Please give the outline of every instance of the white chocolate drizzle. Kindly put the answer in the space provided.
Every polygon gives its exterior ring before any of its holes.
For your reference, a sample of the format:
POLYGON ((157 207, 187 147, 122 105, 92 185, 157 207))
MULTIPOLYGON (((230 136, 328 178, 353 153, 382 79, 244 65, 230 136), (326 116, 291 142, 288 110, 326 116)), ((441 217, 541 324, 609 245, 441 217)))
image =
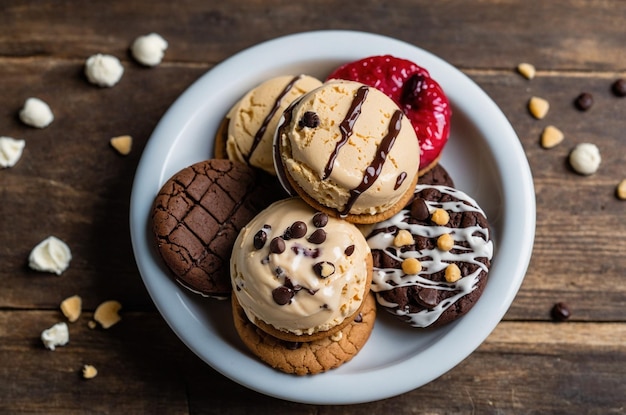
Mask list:
MULTIPOLYGON (((486 258, 490 261, 493 254, 493 244, 489 236, 489 229, 476 225, 464 228, 456 228, 445 226, 413 224, 407 223, 411 213, 409 209, 404 209, 391 218, 378 224, 376 229, 398 229, 394 232, 373 232, 367 239, 371 250, 377 250, 399 262, 411 257, 419 260, 422 266, 421 270, 416 274, 405 274, 401 268, 383 268, 375 267, 371 290, 378 293, 398 287, 415 286, 443 291, 455 292, 432 308, 427 308, 416 313, 410 313, 406 310, 399 309, 397 304, 390 303, 377 294, 379 303, 399 315, 410 319, 409 324, 415 327, 427 327, 438 319, 444 311, 475 289, 481 273, 488 273, 488 266, 477 259, 486 258), (447 251, 436 248, 418 251, 408 250, 404 252, 394 247, 393 242, 396 232, 403 229, 415 236, 435 238, 448 233, 454 240, 453 248, 447 251), (428 276, 444 270, 452 262, 463 262, 476 265, 475 271, 452 283, 431 280, 428 276)), ((471 197, 459 190, 444 186, 416 185, 416 194, 428 188, 433 188, 458 200, 447 202, 425 201, 430 213, 439 207, 449 212, 477 212, 486 217, 485 213, 471 197)))

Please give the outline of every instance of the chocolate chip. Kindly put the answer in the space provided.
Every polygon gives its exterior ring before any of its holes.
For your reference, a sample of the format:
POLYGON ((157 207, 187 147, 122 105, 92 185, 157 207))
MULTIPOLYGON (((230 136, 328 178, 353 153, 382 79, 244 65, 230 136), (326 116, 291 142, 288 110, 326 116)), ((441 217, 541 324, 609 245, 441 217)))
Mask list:
POLYGON ((300 342, 282 341, 287 349, 291 350, 295 350, 299 349, 302 345, 302 343, 300 342))
POLYGON ((329 277, 334 274, 335 270, 335 265, 330 262, 326 261, 323 261, 316 263, 313 265, 313 269, 316 275, 321 278, 324 279, 329 277))
POLYGON ((319 126, 320 122, 319 116, 314 112, 312 111, 306 111, 303 115, 298 124, 300 128, 315 128, 319 126))
POLYGON ((285 251, 286 245, 285 246, 285 241, 280 237, 276 237, 271 240, 270 245, 270 252, 276 254, 280 254, 285 251))
POLYGON ((307 227, 305 223, 301 221, 296 221, 291 225, 290 230, 291 237, 296 239, 299 238, 303 237, 306 233, 307 231, 307 227))
POLYGON ((304 246, 298 244, 294 244, 291 248, 292 251, 297 255, 304 255, 305 257, 316 258, 319 256, 320 252, 319 248, 315 248, 313 249, 304 247, 304 246))
POLYGON ((430 217, 430 213, 427 205, 424 199, 420 198, 416 198, 411 204, 410 208, 411 216, 416 219, 422 221, 426 220, 430 217))
POLYGON ((327 225, 329 219, 328 215, 322 212, 317 212, 313 217, 312 222, 313 220, 313 225, 318 228, 321 228, 327 225))
POLYGON ((430 288, 421 288, 418 293, 417 299, 420 304, 428 308, 432 308, 437 305, 438 298, 438 294, 437 290, 430 288))
POLYGON ((326 239, 326 232, 322 229, 317 229, 316 231, 311 234, 307 240, 311 243, 316 244, 322 244, 326 239))
POLYGON ((566 303, 561 302, 555 303, 551 311, 551 315, 554 320, 559 321, 564 321, 570 318, 571 313, 569 308, 566 303))
POLYGON ((625 97, 626 95, 626 80, 622 78, 620 78, 613 82, 611 89, 614 94, 619 97, 625 97))
POLYGON ((359 323, 363 322, 363 318, 362 313, 357 313, 359 314, 355 317, 354 322, 359 323))
POLYGON ((344 251, 345 255, 349 257, 350 256, 354 253, 355 249, 355 245, 349 245, 344 251))
POLYGON ((255 235, 253 239, 253 244, 255 248, 255 249, 259 250, 259 249, 263 248, 267 240, 267 235, 263 230, 259 230, 255 235))
POLYGON ((579 95, 578 96, 575 100, 574 103, 577 109, 581 110, 582 111, 586 111, 592 107, 593 103, 593 96, 589 93, 584 92, 579 95))
POLYGON ((274 301, 279 305, 285 305, 290 302, 294 295, 294 291, 291 289, 283 285, 276 288, 272 291, 272 296, 274 301))

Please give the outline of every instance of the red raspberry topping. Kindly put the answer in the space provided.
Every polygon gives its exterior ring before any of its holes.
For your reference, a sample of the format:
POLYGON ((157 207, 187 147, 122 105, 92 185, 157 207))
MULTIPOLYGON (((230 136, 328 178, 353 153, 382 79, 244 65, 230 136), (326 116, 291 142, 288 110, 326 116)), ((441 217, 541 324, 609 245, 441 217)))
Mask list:
POLYGON ((329 75, 327 79, 340 79, 356 81, 377 88, 395 101, 412 123, 420 144, 420 174, 436 161, 448 139, 451 110, 448 99, 439 84, 431 78, 427 70, 410 61, 388 55, 374 56, 346 64, 338 68, 329 75))

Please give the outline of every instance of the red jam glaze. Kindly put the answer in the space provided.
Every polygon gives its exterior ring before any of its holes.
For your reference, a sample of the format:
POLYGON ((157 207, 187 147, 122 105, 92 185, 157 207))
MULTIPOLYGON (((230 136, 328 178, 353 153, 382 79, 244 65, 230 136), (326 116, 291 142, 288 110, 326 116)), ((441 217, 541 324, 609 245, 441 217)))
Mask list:
POLYGON ((369 57, 343 65, 332 72, 327 79, 342 79, 356 81, 377 88, 395 101, 412 123, 420 144, 420 172, 422 173, 437 161, 448 139, 451 111, 448 99, 439 84, 431 78, 427 70, 410 61, 389 55, 369 57))

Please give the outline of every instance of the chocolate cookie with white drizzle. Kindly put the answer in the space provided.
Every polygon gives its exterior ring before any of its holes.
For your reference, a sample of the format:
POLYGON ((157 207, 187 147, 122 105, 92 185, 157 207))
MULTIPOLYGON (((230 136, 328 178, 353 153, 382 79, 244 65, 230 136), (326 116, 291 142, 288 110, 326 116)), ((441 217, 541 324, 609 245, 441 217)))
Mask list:
POLYGON ((438 327, 450 322, 467 313, 480 297, 486 284, 493 253, 493 243, 491 239, 488 221, 484 212, 472 198, 460 190, 445 186, 416 185, 413 200, 401 211, 390 219, 375 225, 366 238, 371 249, 374 260, 372 291, 376 292, 378 303, 400 319, 414 327, 438 327))

